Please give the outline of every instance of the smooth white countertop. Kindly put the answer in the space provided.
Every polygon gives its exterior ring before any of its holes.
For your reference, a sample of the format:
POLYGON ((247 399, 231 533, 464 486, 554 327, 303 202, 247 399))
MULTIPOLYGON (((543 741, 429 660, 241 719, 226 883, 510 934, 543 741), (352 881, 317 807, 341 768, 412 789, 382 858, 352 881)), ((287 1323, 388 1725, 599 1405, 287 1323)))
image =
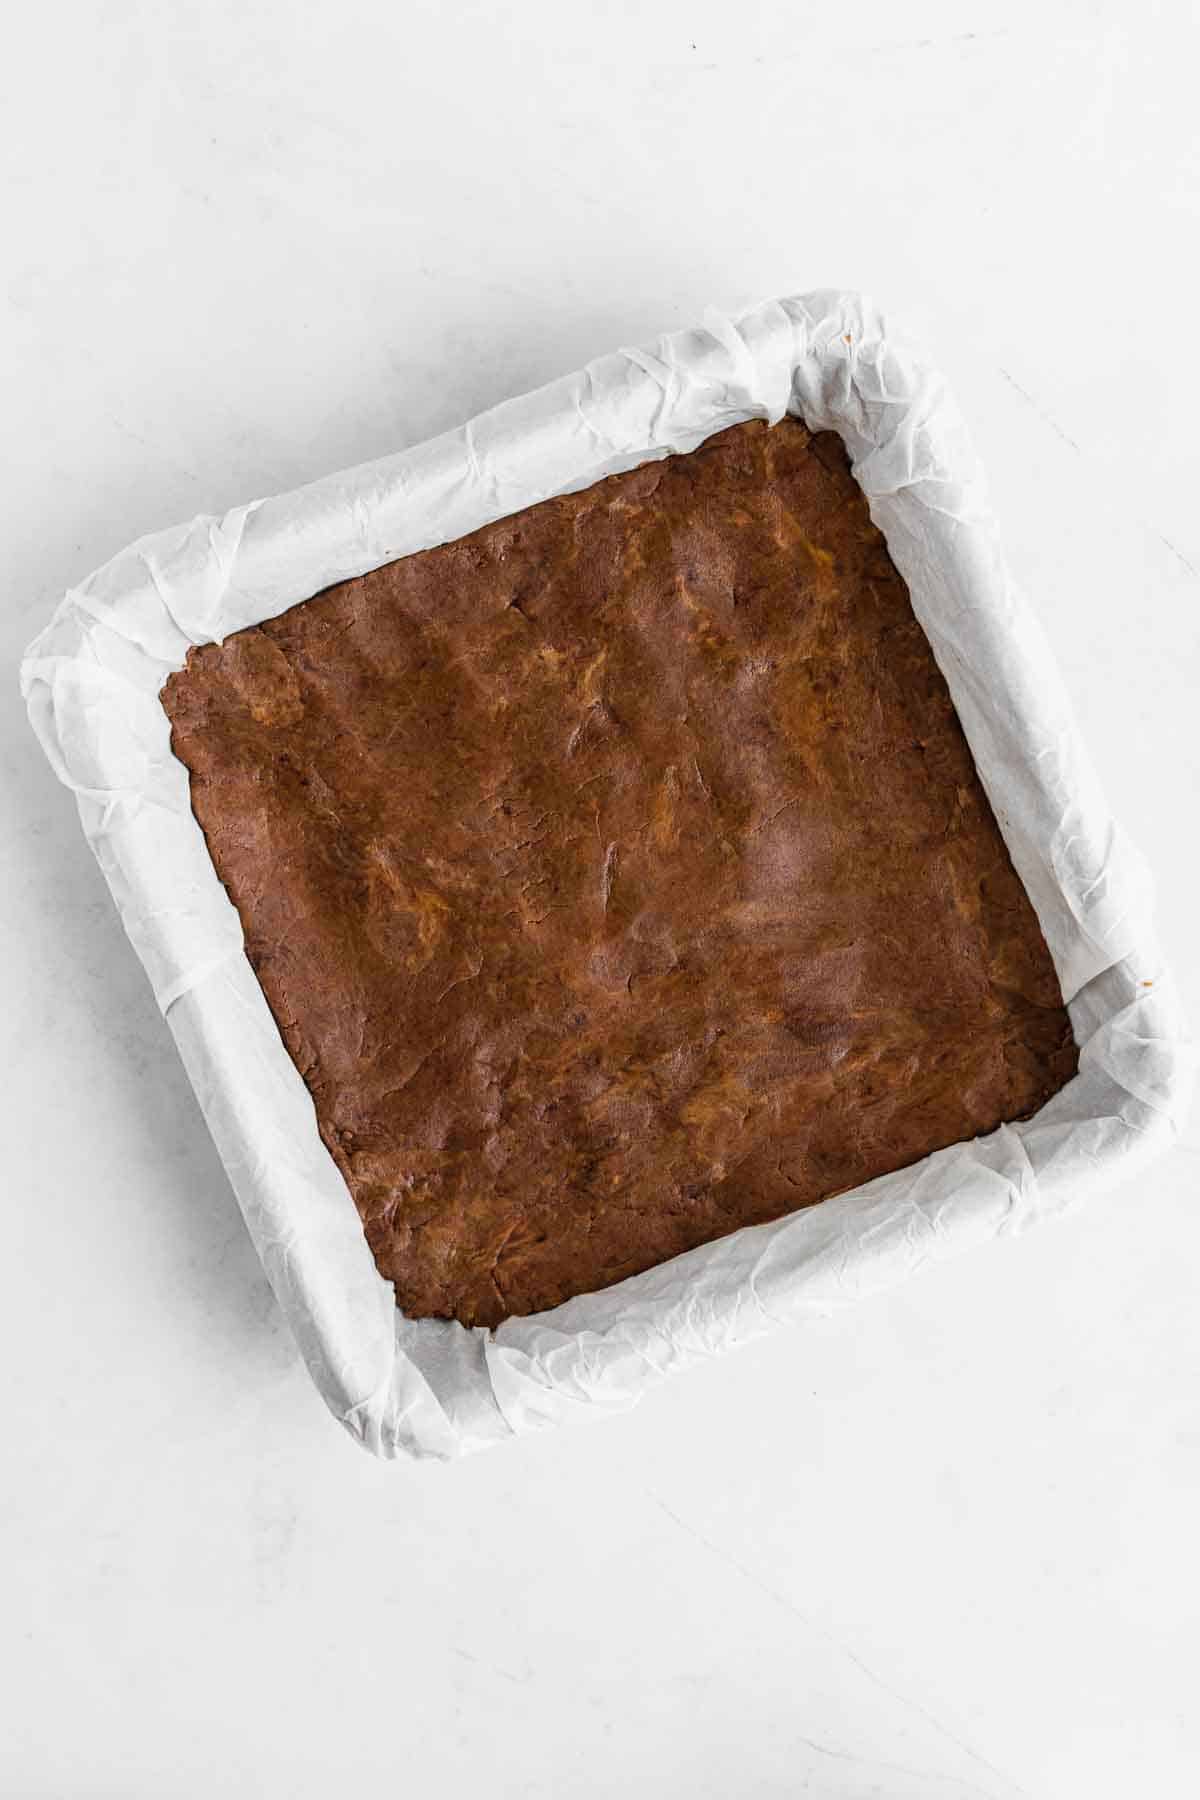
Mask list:
POLYGON ((1200 31, 1188 3, 865 0, 852 9, 766 4, 412 4, 71 0, 26 13, 8 48, 0 129, 0 493, 4 494, 0 798, 4 1227, 0 1296, 6 1478, 0 1493, 0 1797, 4 1800, 298 1800, 400 1791, 524 1800, 648 1797, 1117 1800, 1200 1789, 1195 1647, 1200 1639, 1200 1124, 1147 1176, 1068 1221, 938 1270, 825 1326, 787 1332, 663 1387, 631 1415, 519 1442, 451 1467, 372 1464, 328 1419, 285 1332, 165 1028, 76 823, 24 720, 14 663, 65 587, 137 535, 409 444, 601 353, 768 295, 827 285, 865 287, 923 338, 952 379, 989 468, 1012 559, 1052 638, 1116 810, 1156 872, 1164 946, 1200 1019, 1196 814, 1200 780, 1200 517, 1197 476, 1200 147, 1193 100, 1200 31))

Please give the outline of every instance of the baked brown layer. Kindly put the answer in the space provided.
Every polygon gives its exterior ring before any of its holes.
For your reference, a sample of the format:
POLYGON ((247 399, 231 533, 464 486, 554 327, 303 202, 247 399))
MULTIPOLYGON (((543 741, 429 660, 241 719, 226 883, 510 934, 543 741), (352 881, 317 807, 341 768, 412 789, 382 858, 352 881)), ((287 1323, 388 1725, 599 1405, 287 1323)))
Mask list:
POLYGON ((788 421, 727 429, 691 454, 649 464, 374 571, 190 656, 162 693, 214 863, 243 920, 247 951, 361 1216, 376 1261, 406 1313, 487 1325, 605 1286, 740 1226, 777 1217, 1035 1110, 1076 1071, 1077 1053, 1050 958, 977 776, 946 687, 837 438, 788 421))

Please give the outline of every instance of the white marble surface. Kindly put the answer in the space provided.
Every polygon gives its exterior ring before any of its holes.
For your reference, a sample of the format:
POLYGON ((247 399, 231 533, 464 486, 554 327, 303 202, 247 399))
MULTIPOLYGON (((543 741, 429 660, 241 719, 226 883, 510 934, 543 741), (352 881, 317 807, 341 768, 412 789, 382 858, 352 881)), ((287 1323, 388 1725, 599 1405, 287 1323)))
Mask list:
POLYGON ((25 12, 3 76, 0 273, 4 554, 0 792, 4 1223, 0 1316, 7 1477, 0 1492, 0 1795, 14 1799, 354 1795, 389 1788, 566 1800, 632 1795, 930 1799, 1182 1796, 1200 1786, 1196 1519, 1200 1514, 1200 1121, 1153 1174, 1067 1223, 936 1272, 826 1327, 793 1332, 683 1378, 627 1417, 520 1443, 450 1468, 372 1465, 326 1418, 285 1334, 148 987, 15 697, 15 660, 65 585, 137 534, 402 446, 610 348, 768 294, 827 284, 867 287, 922 334, 951 374, 988 462, 1012 557, 1053 638, 1116 808, 1156 869, 1164 941, 1200 1017, 1195 815, 1200 776, 1200 513, 1196 512, 1200 171, 1193 88, 1200 38, 1190 5, 957 0, 855 6, 438 4, 71 1, 25 12))

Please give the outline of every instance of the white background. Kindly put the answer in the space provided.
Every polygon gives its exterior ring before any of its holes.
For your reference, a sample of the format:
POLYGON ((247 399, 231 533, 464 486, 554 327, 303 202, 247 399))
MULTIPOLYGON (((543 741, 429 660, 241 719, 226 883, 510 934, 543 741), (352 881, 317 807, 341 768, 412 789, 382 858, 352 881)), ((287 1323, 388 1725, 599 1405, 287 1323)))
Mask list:
POLYGON ((1145 1178, 1066 1223, 932 1273, 828 1326, 789 1332, 667 1386, 627 1417, 520 1442, 452 1467, 371 1464, 325 1416, 283 1328, 149 989, 15 695, 15 661, 64 588, 135 536, 402 447, 603 352, 765 296, 822 285, 864 286, 919 335, 952 377, 990 471, 1012 558, 1051 635, 1117 812, 1156 870, 1163 934, 1194 1016, 1200 1012, 1195 813, 1200 782, 1200 511, 1197 507, 1200 149, 1193 96, 1200 42, 1191 4, 858 0, 857 5, 631 4, 84 0, 19 8, 0 77, 1 543, 0 851, 3 1485, 0 1495, 0 1793, 8 1800, 423 1793, 588 1800, 614 1795, 1065 1800, 1187 1795, 1200 1787, 1196 1520, 1200 1515, 1200 1126, 1145 1178))

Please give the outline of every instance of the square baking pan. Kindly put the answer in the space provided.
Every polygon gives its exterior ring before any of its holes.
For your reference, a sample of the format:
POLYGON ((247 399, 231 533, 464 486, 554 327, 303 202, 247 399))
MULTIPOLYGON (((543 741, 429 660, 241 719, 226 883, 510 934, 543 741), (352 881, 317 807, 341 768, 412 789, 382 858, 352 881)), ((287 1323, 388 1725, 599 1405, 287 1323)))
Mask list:
POLYGON ((607 357, 423 445, 291 492, 143 539, 68 593, 22 663, 21 680, 31 719, 56 774, 75 794, 82 823, 175 1039, 269 1278, 318 1388, 338 1420, 374 1454, 451 1457, 546 1424, 628 1405, 669 1372, 787 1321, 829 1312, 924 1265, 1067 1208, 1133 1171, 1180 1127, 1194 1062, 1154 937, 1145 872, 1108 813, 1043 637, 1009 578, 977 464, 943 382, 860 295, 820 292, 773 302, 607 357), (687 453, 713 433, 755 417, 776 424, 787 412, 839 435, 944 675, 982 781, 1053 958, 1080 1051, 1079 1073, 1036 1114, 770 1223, 746 1227, 605 1289, 490 1330, 403 1316, 374 1265, 353 1200, 319 1135, 315 1112, 244 952, 240 921, 213 867, 158 695, 191 648, 272 618, 330 586, 657 457, 687 453))

